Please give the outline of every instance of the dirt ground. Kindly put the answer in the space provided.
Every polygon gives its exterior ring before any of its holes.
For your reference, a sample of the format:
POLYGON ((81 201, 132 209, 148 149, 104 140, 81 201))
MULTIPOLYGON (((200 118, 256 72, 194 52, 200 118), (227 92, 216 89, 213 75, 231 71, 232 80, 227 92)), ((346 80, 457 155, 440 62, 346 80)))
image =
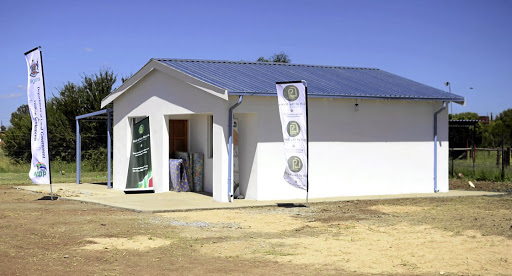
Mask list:
POLYGON ((512 196, 383 200, 313 204, 309 207, 274 207, 166 213, 155 214, 134 212, 65 200, 40 200, 43 195, 15 189, 8 186, 0 186, 0 275, 214 275, 218 274, 251 275, 512 275, 512 196))
POLYGON ((471 187, 469 183, 470 180, 464 179, 450 179, 450 190, 466 190, 481 191, 500 192, 504 192, 512 194, 512 183, 508 182, 497 182, 477 181, 471 180, 472 184, 476 187, 471 187))

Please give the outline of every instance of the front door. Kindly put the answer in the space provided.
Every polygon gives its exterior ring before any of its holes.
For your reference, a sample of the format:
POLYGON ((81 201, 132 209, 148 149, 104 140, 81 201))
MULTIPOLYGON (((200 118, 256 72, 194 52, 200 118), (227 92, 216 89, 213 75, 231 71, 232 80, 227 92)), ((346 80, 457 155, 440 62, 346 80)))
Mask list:
POLYGON ((188 152, 188 120, 169 120, 169 156, 173 158, 176 151, 184 152, 188 152))

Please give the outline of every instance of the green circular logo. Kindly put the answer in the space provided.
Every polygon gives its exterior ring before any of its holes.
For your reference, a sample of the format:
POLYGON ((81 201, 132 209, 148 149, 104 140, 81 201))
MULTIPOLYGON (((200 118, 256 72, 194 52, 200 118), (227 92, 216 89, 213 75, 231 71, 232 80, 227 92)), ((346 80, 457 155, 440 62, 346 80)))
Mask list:
POLYGON ((144 130, 144 125, 140 125, 138 130, 139 134, 143 134, 144 130))
POLYGON ((283 93, 284 98, 291 102, 297 100, 299 96, 299 90, 296 86, 292 85, 288 85, 284 88, 283 93))
POLYGON ((302 160, 298 157, 297 156, 293 156, 288 159, 288 167, 292 172, 296 173, 302 170, 303 166, 302 160))
POLYGON ((290 121, 287 125, 287 132, 290 137, 294 137, 300 134, 300 125, 295 121, 290 121))

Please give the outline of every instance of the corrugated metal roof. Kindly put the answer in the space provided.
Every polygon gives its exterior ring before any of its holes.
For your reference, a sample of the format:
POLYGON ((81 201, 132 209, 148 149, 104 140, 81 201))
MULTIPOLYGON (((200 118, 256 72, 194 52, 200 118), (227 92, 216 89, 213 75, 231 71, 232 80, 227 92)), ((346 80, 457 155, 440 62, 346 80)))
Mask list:
POLYGON ((276 95, 275 82, 286 81, 306 80, 308 87, 308 95, 315 97, 370 98, 440 100, 463 102, 464 98, 384 71, 372 68, 364 68, 329 66, 257 62, 241 62, 206 60, 176 59, 154 59, 183 73, 220 88, 227 90, 230 95, 276 95))
POLYGON ((460 119, 458 120, 449 120, 449 127, 470 127, 476 125, 481 120, 470 120, 460 119))

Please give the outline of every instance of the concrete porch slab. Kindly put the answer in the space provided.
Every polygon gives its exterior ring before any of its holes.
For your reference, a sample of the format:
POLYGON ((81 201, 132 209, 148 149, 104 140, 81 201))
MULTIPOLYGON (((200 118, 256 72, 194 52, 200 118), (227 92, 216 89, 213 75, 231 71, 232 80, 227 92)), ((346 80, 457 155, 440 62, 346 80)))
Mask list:
MULTIPOLYGON (((295 200, 285 200, 259 201, 243 199, 228 203, 215 202, 212 197, 204 194, 190 192, 186 193, 169 192, 163 193, 146 193, 126 194, 122 191, 109 189, 104 185, 96 184, 79 184, 70 183, 66 184, 52 184, 54 195, 58 195, 60 200, 73 200, 97 204, 140 212, 167 212, 197 210, 209 210, 213 209, 255 207, 262 206, 278 206, 278 204, 305 204, 305 199, 295 200)), ((435 198, 450 197, 473 196, 495 196, 504 195, 504 193, 477 191, 452 190, 446 193, 432 193, 410 194, 363 196, 350 196, 310 199, 309 203, 363 200, 376 200, 391 199, 414 198, 435 198)), ((14 188, 50 195, 50 185, 31 185, 29 186, 18 186, 14 188)))

